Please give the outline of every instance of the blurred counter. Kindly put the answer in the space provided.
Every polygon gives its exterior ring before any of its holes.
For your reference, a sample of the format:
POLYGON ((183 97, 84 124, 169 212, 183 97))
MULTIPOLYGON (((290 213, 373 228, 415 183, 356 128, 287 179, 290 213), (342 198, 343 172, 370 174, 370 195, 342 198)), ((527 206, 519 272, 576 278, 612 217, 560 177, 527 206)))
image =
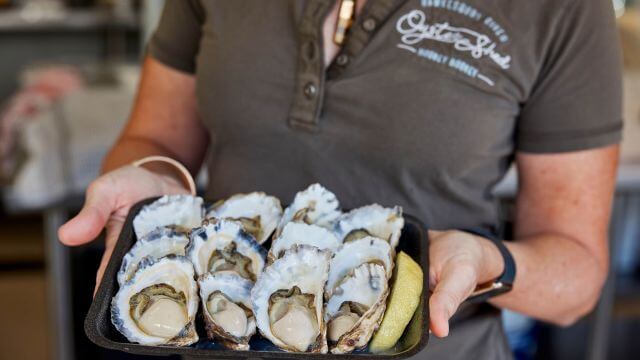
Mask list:
MULTIPOLYGON (((114 13, 111 9, 107 8, 76 9, 72 10, 57 6, 37 9, 32 6, 31 8, 5 10, 0 13, 0 32, 9 32, 13 33, 17 32, 34 31, 86 31, 92 29, 103 29, 106 27, 116 27, 133 30, 137 30, 139 25, 138 20, 133 13, 127 14, 114 13)), ((51 1, 52 5, 57 5, 51 1)))

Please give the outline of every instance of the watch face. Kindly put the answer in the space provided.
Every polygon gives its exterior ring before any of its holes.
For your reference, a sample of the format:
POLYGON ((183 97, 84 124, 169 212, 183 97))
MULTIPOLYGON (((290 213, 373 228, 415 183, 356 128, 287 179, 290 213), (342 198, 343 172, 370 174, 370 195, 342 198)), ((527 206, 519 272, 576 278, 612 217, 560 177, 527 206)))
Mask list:
POLYGON ((503 294, 511 290, 512 286, 499 281, 498 281, 479 287, 468 297, 466 301, 474 303, 478 302, 482 302, 492 297, 503 294))

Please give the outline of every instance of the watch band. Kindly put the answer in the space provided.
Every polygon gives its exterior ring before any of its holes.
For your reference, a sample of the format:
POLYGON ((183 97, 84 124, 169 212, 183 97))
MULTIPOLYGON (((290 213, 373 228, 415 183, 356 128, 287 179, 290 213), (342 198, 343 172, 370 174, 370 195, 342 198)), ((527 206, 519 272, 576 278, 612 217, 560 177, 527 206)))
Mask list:
POLYGON ((502 256, 504 263, 504 269, 501 275, 495 280, 492 283, 479 285, 473 293, 467 298, 467 302, 475 303, 485 301, 492 297, 508 292, 512 289, 516 274, 516 265, 512 255, 501 239, 500 239, 491 232, 475 229, 467 229, 463 231, 479 236, 483 237, 493 242, 497 247, 502 256))

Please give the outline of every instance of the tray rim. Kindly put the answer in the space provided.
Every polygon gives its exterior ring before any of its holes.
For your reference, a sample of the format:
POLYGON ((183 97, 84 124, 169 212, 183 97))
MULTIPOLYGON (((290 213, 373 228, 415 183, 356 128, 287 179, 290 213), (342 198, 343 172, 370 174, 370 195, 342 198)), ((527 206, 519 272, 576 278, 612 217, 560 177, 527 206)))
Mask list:
MULTIPOLYGON (((116 342, 103 335, 98 327, 98 322, 93 320, 98 318, 105 301, 107 309, 110 309, 111 297, 107 293, 107 282, 103 279, 110 279, 114 283, 120 263, 117 259, 122 258, 128 249, 123 250, 126 238, 133 235, 132 221, 134 217, 143 206, 157 200, 160 196, 141 200, 131 207, 104 273, 103 278, 93 298, 88 312, 84 320, 84 330, 87 337, 96 345, 107 349, 120 351, 138 355, 167 356, 185 355, 198 358, 214 357, 226 359, 243 358, 259 359, 265 358, 300 359, 312 358, 323 359, 335 358, 360 360, 365 359, 396 360, 409 358, 425 348, 429 339, 428 325, 423 329, 418 343, 404 352, 392 354, 355 353, 343 354, 296 353, 288 352, 251 350, 241 351, 226 349, 202 349, 190 347, 160 346, 151 346, 132 343, 116 342), (165 349, 169 351, 161 352, 165 349)), ((429 265, 429 252, 427 228, 421 220, 411 214, 403 214, 404 218, 417 226, 426 244, 420 254, 419 264, 423 267, 429 265)), ((428 276, 423 276, 423 291, 420 309, 424 323, 429 324, 429 291, 428 276)), ((106 316, 110 320, 110 313, 106 316)))

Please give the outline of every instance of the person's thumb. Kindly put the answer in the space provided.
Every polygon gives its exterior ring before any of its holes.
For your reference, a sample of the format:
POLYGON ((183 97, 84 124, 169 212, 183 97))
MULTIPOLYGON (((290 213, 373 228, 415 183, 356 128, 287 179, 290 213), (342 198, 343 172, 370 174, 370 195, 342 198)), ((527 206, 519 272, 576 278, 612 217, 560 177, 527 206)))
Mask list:
POLYGON ((58 237, 63 244, 71 246, 81 245, 96 239, 105 226, 110 216, 114 210, 115 198, 114 189, 107 187, 98 179, 91 184, 87 190, 85 203, 81 211, 73 218, 59 228, 58 233, 58 237))
POLYGON ((438 337, 446 337, 449 333, 449 321, 456 311, 461 303, 469 296, 475 287, 475 271, 472 267, 455 263, 450 263, 445 265, 429 301, 430 321, 430 330, 438 337))

